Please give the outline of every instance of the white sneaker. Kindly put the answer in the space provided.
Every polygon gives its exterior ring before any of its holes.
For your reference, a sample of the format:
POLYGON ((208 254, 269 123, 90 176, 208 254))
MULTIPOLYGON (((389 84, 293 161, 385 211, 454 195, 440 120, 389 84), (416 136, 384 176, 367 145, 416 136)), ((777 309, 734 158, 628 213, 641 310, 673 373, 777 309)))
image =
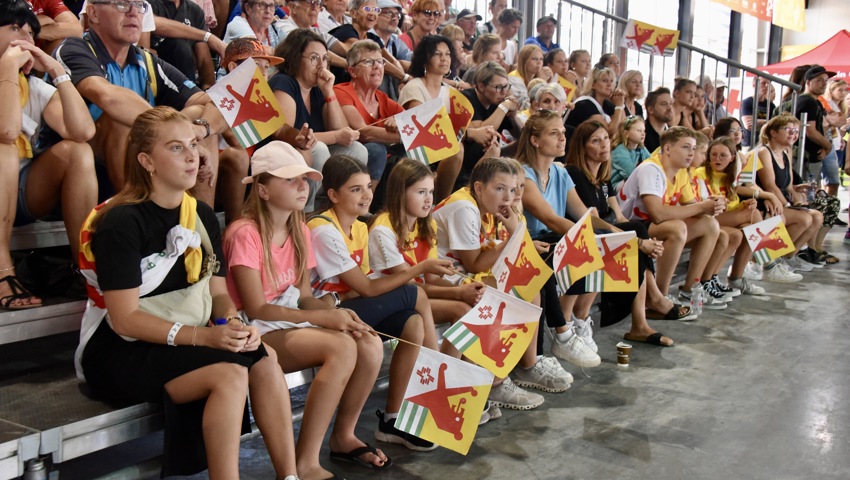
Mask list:
POLYGON ((801 272, 805 273, 810 272, 815 268, 808 263, 795 256, 790 259, 783 259, 782 261, 787 268, 794 272, 801 272))
MULTIPOLYGON (((761 281, 763 278, 763 269, 762 265, 754 262, 748 262, 742 277, 749 280, 757 281, 761 281)), ((730 265, 730 273, 732 267, 730 265)))
POLYGON ((780 261, 770 269, 764 268, 764 281, 774 282, 775 283, 793 283, 801 281, 803 279, 802 275, 795 273, 780 261))
POLYGON ((706 299, 703 302, 703 310, 721 310, 727 308, 727 303, 726 299, 722 297, 718 298, 707 295, 706 299))
POLYGON ((501 384, 492 388, 488 398, 492 403, 498 407, 507 408, 517 410, 528 410, 536 408, 544 403, 544 397, 536 393, 526 391, 520 388, 507 376, 501 384))
POLYGON ((573 334, 566 342, 561 342, 557 340, 552 343, 551 352, 555 357, 565 360, 577 366, 587 368, 598 366, 601 362, 601 358, 587 346, 585 342, 577 334, 573 334))
POLYGON ((589 316, 586 320, 582 320, 575 317, 573 321, 574 325, 574 333, 577 334, 594 353, 598 352, 598 347, 593 339, 593 321, 589 316))
POLYGON ((560 363, 557 358, 548 356, 542 356, 541 361, 548 364, 552 369, 555 375, 566 380, 570 385, 574 380, 573 376, 567 371, 563 367, 560 363))
POLYGON ((542 361, 542 358, 533 366, 527 369, 518 366, 513 372, 514 376, 514 383, 520 387, 533 388, 547 392, 554 393, 562 392, 568 389, 570 385, 565 378, 557 376, 554 369, 550 363, 542 361))
POLYGON ((729 280, 729 286, 736 289, 740 290, 742 294, 749 295, 765 295, 766 291, 763 287, 751 282, 746 278, 743 278, 735 280, 729 280))
POLYGON ((489 416, 489 420, 495 420, 501 417, 502 413, 498 405, 497 405, 491 401, 488 401, 488 407, 487 412, 489 416))

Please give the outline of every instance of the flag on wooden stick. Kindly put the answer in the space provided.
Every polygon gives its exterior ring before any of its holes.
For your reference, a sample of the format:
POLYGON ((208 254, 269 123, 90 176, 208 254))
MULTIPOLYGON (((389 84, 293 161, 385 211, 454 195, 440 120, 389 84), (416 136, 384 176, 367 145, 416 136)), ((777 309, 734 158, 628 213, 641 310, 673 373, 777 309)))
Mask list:
POLYGON ((438 98, 422 104, 418 106, 395 115, 396 121, 403 144, 409 156, 426 164, 435 163, 459 152, 459 147, 457 136, 442 100, 438 98))
POLYGON ((765 220, 748 226, 743 228, 743 232, 753 252, 753 258, 757 263, 762 264, 769 262, 795 250, 795 247, 780 216, 775 216, 765 220))
POLYGON ((603 261, 596 243, 590 216, 591 210, 588 210, 580 219, 555 246, 554 257, 555 274, 558 285, 562 293, 566 292, 572 284, 594 271, 603 267, 603 261))
POLYGON ((493 266, 492 273, 497 281, 498 290, 508 293, 512 293, 526 301, 532 301, 551 275, 552 271, 537 252, 525 224, 521 223, 507 242, 507 244, 493 266))

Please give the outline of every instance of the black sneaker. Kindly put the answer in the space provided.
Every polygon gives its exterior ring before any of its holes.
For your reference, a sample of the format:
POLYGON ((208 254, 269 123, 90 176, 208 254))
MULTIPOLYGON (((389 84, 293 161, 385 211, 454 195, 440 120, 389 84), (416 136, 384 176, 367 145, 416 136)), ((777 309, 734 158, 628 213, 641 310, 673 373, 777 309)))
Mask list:
POLYGON ((377 409, 376 414, 379 419, 378 430, 375 431, 375 438, 379 441, 403 445, 411 450, 418 451, 430 451, 436 449, 438 445, 397 429, 394 425, 395 419, 385 420, 385 413, 377 409))
POLYGON ((834 225, 841 226, 843 227, 848 226, 848 223, 844 221, 839 218, 836 218, 834 225))
POLYGON ((806 248, 798 252, 797 256, 800 260, 804 261, 809 264, 816 268, 821 268, 824 266, 824 262, 820 258, 817 252, 810 248, 806 248))

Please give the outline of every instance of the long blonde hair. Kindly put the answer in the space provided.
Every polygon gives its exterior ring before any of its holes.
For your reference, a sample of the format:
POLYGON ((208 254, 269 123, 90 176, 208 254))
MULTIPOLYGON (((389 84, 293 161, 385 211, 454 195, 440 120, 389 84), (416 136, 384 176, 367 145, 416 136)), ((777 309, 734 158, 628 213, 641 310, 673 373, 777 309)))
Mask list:
POLYGON ((138 158, 141 153, 151 154, 159 137, 160 131, 170 123, 181 122, 191 123, 189 119, 179 111, 167 106, 159 106, 141 113, 134 122, 129 132, 125 157, 124 172, 125 182, 123 188, 93 217, 89 231, 94 232, 107 213, 117 206, 138 204, 149 200, 153 189, 151 175, 141 164, 138 158))
POLYGON ((520 50, 517 56, 517 71, 522 79, 524 84, 528 85, 530 81, 535 77, 526 71, 526 63, 538 50, 541 54, 543 53, 541 48, 535 45, 525 45, 520 50))
MULTIPOLYGON (((272 238, 274 230, 273 223, 269 209, 265 200, 260 197, 258 185, 265 185, 268 189, 268 183, 273 177, 270 173, 263 172, 255 177, 255 183, 249 194, 243 209, 242 216, 255 224, 259 233, 263 249, 265 273, 276 290, 280 287, 274 260, 272 238)), ((306 273, 306 266, 308 255, 306 238, 303 231, 304 217, 303 210, 292 211, 286 222, 287 231, 294 248, 295 256, 296 274, 295 285, 300 284, 306 273)))

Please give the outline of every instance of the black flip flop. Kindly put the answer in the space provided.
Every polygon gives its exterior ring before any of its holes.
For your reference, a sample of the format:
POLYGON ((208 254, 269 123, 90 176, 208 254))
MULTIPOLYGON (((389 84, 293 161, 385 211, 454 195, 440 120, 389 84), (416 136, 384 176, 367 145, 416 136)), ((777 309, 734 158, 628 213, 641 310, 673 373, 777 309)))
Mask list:
POLYGON ((656 332, 642 339, 635 337, 630 338, 628 333, 624 334, 624 339, 631 342, 638 343, 644 343, 657 346, 664 347, 672 347, 675 343, 668 345, 661 343, 661 338, 665 335, 660 332, 656 332))
POLYGON ((368 443, 364 446, 356 448, 346 453, 330 451, 330 458, 333 460, 356 463, 366 468, 378 470, 383 470, 393 465, 392 460, 387 456, 386 462, 381 466, 362 460, 360 456, 367 453, 371 453, 380 459, 376 448, 368 443))
POLYGON ((649 320, 668 320, 677 321, 692 320, 697 317, 691 314, 690 307, 676 304, 674 303, 670 310, 665 314, 649 309, 646 310, 646 318, 649 320))

